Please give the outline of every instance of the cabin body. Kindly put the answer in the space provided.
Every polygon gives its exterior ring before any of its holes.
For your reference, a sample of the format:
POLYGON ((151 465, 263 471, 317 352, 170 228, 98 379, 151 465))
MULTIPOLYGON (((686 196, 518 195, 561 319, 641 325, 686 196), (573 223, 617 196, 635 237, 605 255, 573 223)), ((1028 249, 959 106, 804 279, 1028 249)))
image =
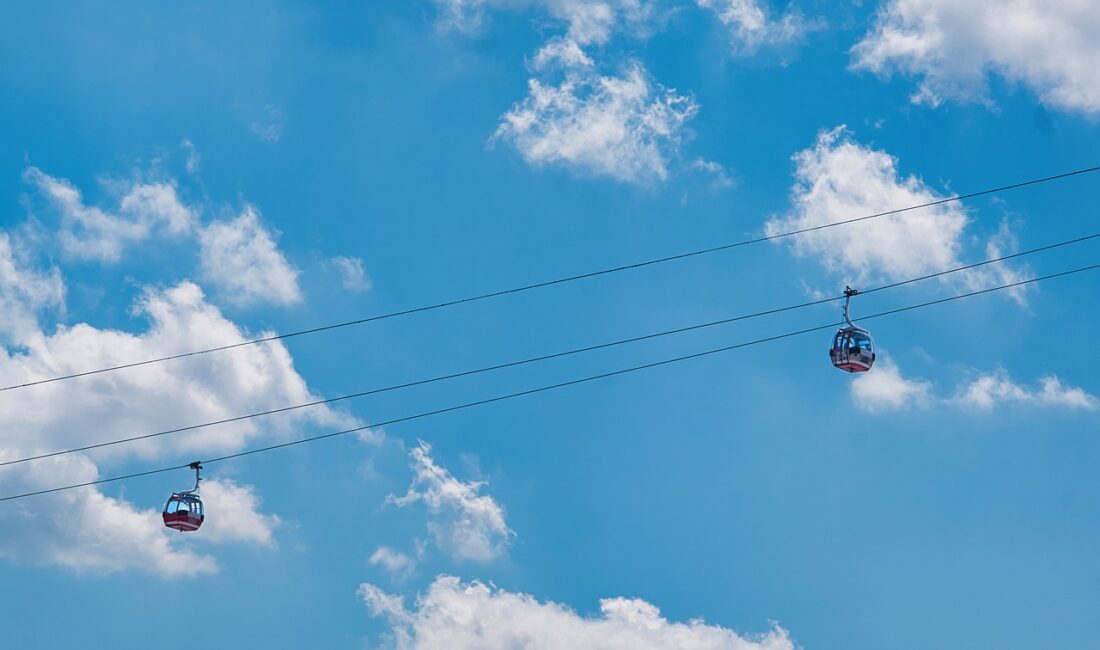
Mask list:
POLYGON ((173 493, 166 503, 162 515, 165 526, 183 532, 192 532, 198 530, 204 520, 203 503, 196 494, 186 493, 173 493))
POLYGON ((839 330, 835 336, 829 352, 831 362, 839 369, 850 373, 865 372, 871 369, 876 357, 872 340, 867 331, 857 327, 849 326, 839 330))

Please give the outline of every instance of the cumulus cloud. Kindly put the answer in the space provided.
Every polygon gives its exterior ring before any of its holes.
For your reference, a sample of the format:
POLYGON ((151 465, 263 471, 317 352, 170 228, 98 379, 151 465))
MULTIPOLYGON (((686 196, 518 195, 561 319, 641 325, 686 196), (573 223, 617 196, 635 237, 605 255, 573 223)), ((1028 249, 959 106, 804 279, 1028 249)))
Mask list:
MULTIPOLYGON (((232 354, 196 357, 0 393, 0 460, 10 460, 316 400, 282 344, 270 343, 238 349, 232 354)), ((260 497, 253 487, 213 476, 201 486, 209 517, 198 534, 184 536, 162 527, 158 503, 133 503, 91 487, 29 498, 0 507, 0 557, 19 563, 57 566, 94 574, 135 569, 168 578, 216 572, 217 562, 202 546, 233 543, 273 548, 280 518, 261 512, 260 497)), ((255 338, 210 304, 198 286, 186 280, 168 288, 146 287, 134 305, 132 314, 148 323, 137 332, 103 329, 86 322, 44 330, 39 322, 45 310, 64 310, 65 285, 59 268, 38 269, 33 263, 39 242, 0 231, 0 306, 7 315, 0 327, 0 385, 16 385, 92 369, 239 343, 255 338)), ((32 167, 24 175, 59 215, 58 243, 69 258, 115 262, 132 246, 156 236, 198 235, 202 246, 202 273, 234 300, 291 302, 300 298, 296 275, 251 206, 234 219, 198 228, 198 211, 181 203, 174 183, 106 183, 118 200, 112 209, 87 205, 75 186, 32 167)), ((0 473, 0 494, 13 494, 84 482, 131 469, 130 463, 170 462, 233 453, 262 438, 281 440, 313 427, 349 429, 361 423, 345 413, 322 407, 200 429, 175 435, 9 466, 0 473)), ((182 142, 192 173, 199 160, 191 142, 182 142)))
POLYGON ((931 383, 926 381, 905 379, 897 365, 889 358, 880 353, 872 371, 862 374, 852 381, 851 390, 853 403, 860 409, 871 412, 896 411, 911 406, 922 406, 927 404, 931 398, 931 383))
MULTIPOLYGON (((240 348, 233 353, 168 362, 0 394, 0 459, 18 458, 318 399, 296 372, 288 350, 278 342, 240 348)), ((161 526, 158 510, 142 508, 87 488, 22 500, 0 510, 5 534, 0 537, 0 555, 17 561, 57 565, 96 572, 136 569, 164 576, 192 575, 217 570, 214 559, 179 543, 180 536, 161 526)), ((14 341, 18 348, 0 348, 0 385, 10 385, 197 349, 237 343, 253 338, 207 302, 197 285, 187 282, 163 290, 147 289, 135 306, 135 314, 149 319, 148 329, 138 333, 101 329, 83 323, 47 332, 29 332, 14 341)), ((348 415, 322 407, 210 428, 8 467, 0 475, 0 493, 9 494, 98 479, 100 468, 118 468, 127 462, 209 457, 238 450, 261 437, 284 439, 306 426, 346 428, 357 422, 348 415)), ((259 499, 251 487, 214 479, 203 483, 212 518, 188 541, 272 545, 277 518, 259 513, 259 499)))
POLYGON ((804 36, 810 26, 800 14, 791 9, 778 18, 773 18, 767 4, 753 0, 696 0, 699 6, 714 12, 721 23, 729 29, 734 52, 748 54, 765 45, 778 45, 796 42, 804 36))
POLYGON ((372 287, 372 282, 365 272, 362 260, 356 257, 338 256, 331 259, 331 263, 335 266, 340 275, 343 288, 348 291, 358 293, 369 291, 372 287))
POLYGON ((173 183, 135 183, 127 186, 121 194, 117 211, 113 212, 85 204, 79 190, 66 180, 52 177, 34 167, 29 167, 24 174, 24 179, 35 186, 48 203, 60 216, 59 241, 63 250, 76 259, 111 263, 119 261, 126 246, 147 240, 155 235, 178 236, 191 232, 197 218, 195 211, 181 202, 173 183))
POLYGON ((289 305, 299 302, 302 296, 297 280, 299 271, 290 264, 277 246, 274 236, 260 223, 259 212, 252 206, 246 206, 237 218, 226 221, 214 222, 202 229, 199 235, 201 246, 200 268, 202 276, 221 290, 229 300, 240 305, 249 305, 266 302, 281 305, 289 305))
POLYGON ((1050 374, 1041 378, 1037 387, 1031 388, 1018 383, 1003 369, 981 374, 971 381, 958 385, 950 396, 938 395, 931 381, 905 378, 894 361, 880 354, 873 369, 856 377, 850 385, 852 402, 857 408, 872 413, 893 412, 910 408, 927 408, 935 405, 989 411, 999 406, 1008 405, 1090 411, 1100 409, 1100 399, 1081 388, 1066 385, 1057 376, 1050 374))
MULTIPOLYGON (((35 453, 78 444, 86 435, 105 436, 102 430, 87 434, 87 422, 98 422, 104 430, 150 431, 185 422, 217 420, 253 410, 262 410, 318 399, 295 370, 288 350, 277 342, 241 348, 238 352, 150 365, 0 395, 0 405, 8 404, 0 415, 0 429, 24 432, 19 441, 25 452, 35 453), (65 410, 50 408, 50 404, 66 404, 65 410)), ((60 327, 52 334, 37 332, 18 340, 21 351, 0 350, 0 384, 9 385, 189 351, 244 342, 253 336, 223 316, 217 308, 206 301, 201 289, 193 283, 183 282, 165 290, 147 289, 136 303, 133 313, 150 319, 149 328, 139 334, 98 328, 86 323, 60 327)), ((154 458, 168 446, 175 451, 219 453, 238 448, 261 433, 261 422, 249 420, 200 430, 181 435, 100 450, 98 457, 114 458, 120 455, 154 458)), ((290 432, 296 423, 312 421, 335 425, 346 423, 335 411, 308 409, 263 419, 263 432, 290 432)))
MULTIPOLYGON (((0 509, 0 523, 7 533, 0 543, 0 557, 22 564, 60 566, 77 572, 101 575, 134 569, 166 578, 190 577, 218 572, 216 558, 177 541, 180 535, 163 527, 159 507, 142 509, 120 498, 109 497, 93 488, 81 488, 60 493, 38 496, 0 509)), ((253 488, 215 480, 203 481, 202 492, 207 518, 193 542, 202 543, 243 543, 271 546, 275 543, 271 531, 278 522, 278 517, 259 513, 253 488)), ((36 462, 33 470, 18 466, 4 469, 13 475, 0 482, 6 489, 31 491, 56 487, 61 483, 82 482, 98 479, 97 468, 87 456, 71 455, 36 462)))
POLYGON ((421 501, 436 518, 429 523, 429 531, 438 546, 457 560, 489 561, 503 554, 514 533, 506 524, 503 508, 490 497, 479 493, 485 482, 463 482, 456 478, 445 468, 435 463, 430 454, 431 446, 422 442, 410 452, 415 477, 407 493, 402 497, 389 496, 388 501, 401 508, 421 501))
POLYGON ((371 566, 380 566, 388 572, 396 579, 403 579, 408 577, 412 572, 415 567, 415 561, 407 555, 403 553, 386 546, 380 546, 371 556, 368 561, 371 566))
POLYGON ((539 601, 532 596, 491 587, 479 582, 463 583, 456 577, 442 576, 435 580, 413 609, 407 609, 401 597, 388 594, 371 584, 361 584, 359 592, 372 616, 385 617, 391 624, 393 649, 403 650, 447 648, 453 650, 502 650, 516 648, 532 650, 571 650, 577 648, 595 650, 795 650, 787 631, 777 626, 758 636, 741 636, 732 630, 696 619, 685 623, 672 622, 663 617, 657 607, 641 599, 629 598, 608 598, 600 601, 600 615, 586 618, 559 603, 539 601))
POLYGON ((659 0, 437 0, 440 26, 468 33, 481 30, 489 9, 536 10, 567 26, 564 35, 552 38, 531 58, 527 96, 514 104, 504 115, 489 142, 504 142, 515 148, 526 162, 534 166, 559 166, 583 175, 603 176, 630 183, 645 183, 667 179, 669 162, 678 156, 686 124, 699 110, 693 98, 657 82, 639 60, 620 60, 613 69, 602 70, 583 48, 604 46, 618 31, 646 36, 670 14, 659 0))
POLYGON ((1040 380, 1038 388, 1029 388, 1016 383, 1004 370, 982 375, 969 383, 960 387, 951 402, 961 406, 985 410, 989 410, 1001 404, 1020 404, 1044 407, 1057 407, 1093 411, 1100 407, 1100 400, 1095 396, 1078 387, 1065 386, 1058 377, 1049 374, 1040 380))
MULTIPOLYGON (((302 297, 298 282, 299 271, 291 265, 276 244, 275 237, 262 223, 257 209, 248 204, 236 218, 199 226, 197 210, 182 204, 172 182, 155 183, 113 184, 122 190, 117 211, 113 213, 97 207, 85 205, 79 190, 66 180, 52 177, 31 166, 23 177, 34 185, 60 215, 60 224, 57 236, 63 250, 73 258, 111 263, 119 261, 126 247, 159 236, 178 236, 197 233, 200 245, 200 271, 203 278, 222 291, 227 299, 239 305, 251 305, 265 302, 280 305, 296 304, 302 297)), ((352 258, 337 258, 337 264, 349 282, 369 289, 369 282, 362 274, 361 262, 352 258)), ((184 140, 182 146, 189 152, 187 167, 192 173, 198 164, 198 155, 190 141, 184 140)))
POLYGON ((568 23, 568 37, 582 44, 603 43, 609 39, 615 20, 615 8, 611 2, 596 2, 580 0, 552 2, 550 7, 561 15, 568 23))
POLYGON ((533 69, 538 76, 528 81, 528 95, 506 112, 492 140, 510 143, 530 165, 554 165, 597 176, 607 176, 623 182, 640 183, 668 178, 668 160, 678 154, 685 124, 697 113, 695 101, 655 82, 641 63, 636 61, 628 62, 619 74, 603 75, 574 42, 554 40, 534 56, 533 69))
POLYGON ((248 543, 272 548, 275 544, 274 530, 282 523, 278 516, 262 514, 259 509, 261 500, 252 486, 238 484, 228 479, 206 479, 201 482, 201 493, 204 503, 204 511, 207 517, 202 528, 203 540, 212 543, 248 543))
MULTIPOLYGON (((814 145, 795 154, 795 183, 791 191, 792 210, 788 215, 768 220, 765 231, 770 235, 837 222, 872 213, 939 200, 946 196, 936 193, 916 176, 900 177, 895 157, 855 142, 844 126, 820 133, 814 145)), ((896 280, 950 267, 957 262, 961 238, 968 218, 960 204, 952 203, 871 220, 854 227, 843 226, 806 233, 787 240, 798 255, 816 255, 830 271, 852 274, 854 280, 866 281, 876 276, 896 280)))
MULTIPOLYGON (((159 509, 140 509, 123 500, 109 497, 92 488, 82 488, 11 503, 0 509, 0 523, 6 532, 0 539, 0 556, 20 564, 59 566, 76 572, 100 575, 130 569, 138 569, 167 579, 214 573, 219 569, 214 558, 173 542, 170 532, 161 523, 159 509)), ((24 465, 6 468, 0 483, 6 491, 45 489, 55 487, 60 483, 89 481, 98 477, 96 466, 86 457, 75 455, 48 459, 37 463, 31 472, 24 465)), ((3 455, 9 458, 12 447, 5 441, 3 455)))
POLYGON ((65 286, 59 270, 55 267, 48 270, 36 270, 30 267, 25 250, 8 233, 0 232, 0 310, 3 314, 0 324, 0 333, 11 338, 20 339, 37 330, 39 312, 47 308, 62 308, 64 304, 65 286))
POLYGON ((854 67, 887 76, 895 71, 922 78, 912 101, 936 106, 948 99, 967 101, 988 101, 987 76, 994 74, 1030 88, 1047 107, 1093 115, 1100 113, 1100 13, 1093 2, 1078 0, 975 0, 959 3, 951 0, 890 0, 879 11, 872 28, 852 50, 854 67))
MULTIPOLYGON (((791 210, 785 215, 772 218, 765 224, 766 233, 771 235, 823 225, 890 210, 942 200, 951 195, 937 192, 916 176, 901 176, 897 159, 886 152, 856 142, 846 126, 820 132, 814 145, 793 155, 796 166, 795 181, 791 191, 791 210)), ((797 255, 816 257, 831 272, 842 275, 844 280, 856 285, 882 281, 898 281, 959 266, 969 217, 961 203, 953 202, 863 221, 857 225, 826 228, 775 241, 790 245, 797 255)), ((1003 263, 944 278, 945 282, 959 282, 974 290, 1021 278, 1018 271, 1003 263)), ((990 241, 985 252, 995 257, 1010 251, 1016 244, 1006 223, 990 241)), ((1021 303, 1025 300, 1022 286, 1013 296, 1021 303)))

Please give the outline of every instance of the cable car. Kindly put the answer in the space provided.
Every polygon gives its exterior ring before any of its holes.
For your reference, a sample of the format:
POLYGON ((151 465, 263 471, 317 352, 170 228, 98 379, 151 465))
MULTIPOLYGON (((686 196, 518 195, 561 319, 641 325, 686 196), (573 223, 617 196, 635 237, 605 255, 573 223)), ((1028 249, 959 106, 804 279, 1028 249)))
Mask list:
POLYGON ((172 493, 164 507, 162 515, 165 526, 183 532, 192 532, 198 530, 204 520, 203 502, 198 494, 201 479, 200 474, 201 466, 200 462, 193 462, 188 466, 195 470, 196 476, 195 486, 192 490, 172 493))
POLYGON ((839 369, 850 373, 865 372, 870 370, 876 358, 873 342, 869 332, 855 325, 851 320, 849 314, 850 299, 859 292, 847 286, 844 293, 845 297, 843 312, 847 326, 842 328, 836 333, 829 351, 830 358, 834 366, 839 369))

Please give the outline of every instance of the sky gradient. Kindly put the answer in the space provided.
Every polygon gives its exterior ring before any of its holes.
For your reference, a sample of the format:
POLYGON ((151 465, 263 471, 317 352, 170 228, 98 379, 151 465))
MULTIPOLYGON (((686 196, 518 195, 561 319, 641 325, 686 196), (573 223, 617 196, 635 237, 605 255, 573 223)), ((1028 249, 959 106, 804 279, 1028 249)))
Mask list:
MULTIPOLYGON (((407 2, 6 3, 0 11, 0 382, 3 386, 425 305, 894 209, 1100 164, 1100 14, 1086 2, 899 0, 847 3, 746 0, 418 0, 407 2)), ((664 648, 765 650, 1083 647, 1096 637, 1100 528, 1100 373, 1097 369, 1100 270, 866 322, 879 348, 874 370, 854 378, 829 366, 828 330, 393 426, 371 425, 414 414, 838 321, 838 302, 514 368, 0 469, 0 496, 189 462, 347 428, 370 427, 352 435, 207 466, 203 488, 208 521, 193 535, 163 529, 158 512, 170 492, 190 487, 187 469, 0 504, 0 624, 12 648, 69 648, 93 638, 100 647, 433 648, 664 648)), ((1093 200, 1100 172, 557 286, 232 351, 0 393, 0 461, 292 405, 814 300, 1100 232, 1093 200)), ((854 299, 860 316, 1100 262, 1100 239, 854 299)))

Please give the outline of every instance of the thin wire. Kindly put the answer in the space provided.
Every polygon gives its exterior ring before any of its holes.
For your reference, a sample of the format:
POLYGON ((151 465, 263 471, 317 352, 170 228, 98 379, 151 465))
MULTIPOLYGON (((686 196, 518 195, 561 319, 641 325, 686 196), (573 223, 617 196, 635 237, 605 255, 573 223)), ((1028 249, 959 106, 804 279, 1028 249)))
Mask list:
POLYGON ((281 334, 258 338, 235 343, 166 356, 0 387, 2 392, 137 367, 317 333, 489 299, 615 273, 713 253, 877 218, 992 194, 1100 171, 1100 165, 941 199, 925 203, 844 220, 692 251, 521 286, 413 308, 281 334))
MULTIPOLYGON (((0 462, 1 467, 143 440, 322 405, 474 375, 653 339, 799 309, 840 300, 845 296, 835 296, 787 306, 682 327, 499 364, 374 389, 253 413, 83 446, 0 462)), ((859 293, 867 294, 890 289, 987 265, 1099 238, 1100 232, 1035 248, 864 290, 859 293)))
MULTIPOLYGON (((261 447, 200 461, 205 465, 286 448, 359 432, 374 428, 388 426, 553 390, 686 361, 765 343, 833 328, 845 324, 841 321, 696 353, 526 390, 393 419, 382 422, 304 438, 298 440, 261 447)), ((1020 281, 890 310, 862 317, 861 321, 871 320, 936 305, 1093 270, 1100 269, 1100 263, 1088 266, 1020 281)), ((169 467, 3 497, 0 502, 8 501, 67 490, 113 482, 191 467, 189 463, 169 467)))

